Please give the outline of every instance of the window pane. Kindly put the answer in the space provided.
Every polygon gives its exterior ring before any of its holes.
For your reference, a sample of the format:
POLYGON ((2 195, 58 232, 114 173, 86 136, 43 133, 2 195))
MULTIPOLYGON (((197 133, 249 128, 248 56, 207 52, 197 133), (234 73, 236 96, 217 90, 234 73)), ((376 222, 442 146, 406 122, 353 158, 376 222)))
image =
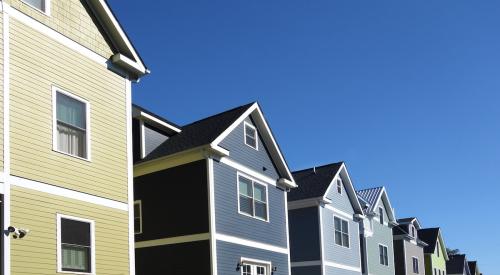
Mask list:
POLYGON ((245 275, 251 275, 251 266, 249 265, 243 265, 242 268, 242 274, 245 275))
POLYGON ((259 266, 257 266, 257 275, 265 275, 265 267, 259 266))
POLYGON ((75 246, 66 244, 62 244, 62 267, 63 271, 71 271, 90 272, 90 248, 88 247, 75 246))
POLYGON ((91 235, 90 231, 91 226, 89 223, 71 220, 62 218, 61 221, 61 239, 62 243, 77 245, 84 246, 91 246, 91 235))
POLYGON ((240 195, 240 211, 242 212, 253 216, 253 200, 250 198, 240 195))
POLYGON ((335 217, 334 220, 335 226, 335 230, 340 231, 341 231, 341 220, 339 218, 335 217))
POLYGON ((342 232, 346 234, 350 233, 349 232, 348 226, 348 222, 346 221, 342 221, 342 232))
POLYGON ((335 231, 335 243, 338 245, 342 245, 342 236, 341 232, 337 231, 335 231))
POLYGON ((134 221, 134 229, 135 229, 134 231, 136 234, 141 233, 141 222, 139 218, 135 218, 134 221))
POLYGON ((64 124, 59 122, 58 121, 57 130, 58 134, 57 138, 58 142, 58 146, 57 147, 59 151, 84 158, 86 157, 86 135, 85 131, 80 130, 64 124))
POLYGON ((259 184, 255 184, 254 187, 255 193, 254 198, 259 201, 262 202, 267 202, 266 193, 266 187, 263 186, 259 184))
POLYGON ((256 201, 255 202, 255 216, 261 218, 265 220, 267 220, 267 204, 256 201))
POLYGON ((140 218, 141 216, 141 204, 139 203, 135 203, 134 206, 134 217, 136 218, 140 218))
POLYGON ((45 1, 43 0, 22 0, 25 2, 43 11, 45 11, 45 1))
POLYGON ((243 195, 250 197, 253 197, 252 185, 252 181, 247 179, 243 177, 239 177, 239 192, 242 196, 243 195))
POLYGON ((57 92, 57 120, 78 128, 82 129, 86 129, 86 107, 85 103, 79 101, 63 94, 57 92))
POLYGON ((343 234, 343 246, 348 247, 350 246, 349 241, 349 235, 345 234, 343 234))
POLYGON ((254 148, 258 147, 257 146, 257 142, 256 138, 257 134, 255 129, 247 125, 245 127, 246 136, 245 134, 245 143, 250 146, 254 148))

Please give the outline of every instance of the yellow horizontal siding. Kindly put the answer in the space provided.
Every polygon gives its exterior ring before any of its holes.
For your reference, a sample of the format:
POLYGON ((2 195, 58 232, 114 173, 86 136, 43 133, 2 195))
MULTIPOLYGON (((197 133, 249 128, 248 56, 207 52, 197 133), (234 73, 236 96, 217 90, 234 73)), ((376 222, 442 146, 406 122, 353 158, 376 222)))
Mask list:
POLYGON ((127 203, 128 194, 127 180, 125 80, 106 68, 60 44, 12 18, 10 35, 11 45, 11 127, 10 131, 11 143, 11 170, 14 175, 59 186, 127 203), (90 103, 91 162, 82 160, 53 151, 52 132, 53 123, 52 102, 52 86, 58 87, 85 99, 90 103))
POLYGON ((66 36, 91 50, 104 57, 108 58, 113 55, 113 50, 96 24, 86 8, 86 1, 74 0, 51 0, 51 6, 50 17, 28 5, 21 0, 9 0, 8 3, 14 8, 22 12, 58 32, 66 36))
POLYGON ((48 275, 57 274, 57 229, 56 214, 62 214, 91 220, 95 221, 95 230, 96 274, 105 275, 129 274, 128 233, 128 216, 127 212, 108 208, 27 189, 13 186, 11 193, 11 223, 18 227, 30 229, 29 233, 25 238, 11 241, 12 274, 44 274, 48 275))

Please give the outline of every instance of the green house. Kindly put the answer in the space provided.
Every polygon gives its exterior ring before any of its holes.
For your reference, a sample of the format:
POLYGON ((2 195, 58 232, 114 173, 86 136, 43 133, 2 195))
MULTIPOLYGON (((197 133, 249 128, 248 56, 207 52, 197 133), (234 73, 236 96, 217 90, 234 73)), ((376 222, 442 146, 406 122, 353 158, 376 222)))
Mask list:
POLYGON ((429 245, 424 249, 425 267, 425 275, 446 275, 446 263, 449 259, 447 254, 446 249, 445 243, 440 228, 430 228, 426 229, 422 229, 417 232, 421 240, 429 245))

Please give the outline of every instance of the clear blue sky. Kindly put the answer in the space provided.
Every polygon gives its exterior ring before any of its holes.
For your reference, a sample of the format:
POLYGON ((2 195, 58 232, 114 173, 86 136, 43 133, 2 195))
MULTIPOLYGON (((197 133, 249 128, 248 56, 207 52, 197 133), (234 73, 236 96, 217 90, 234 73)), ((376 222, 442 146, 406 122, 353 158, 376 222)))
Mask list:
POLYGON ((186 123, 252 101, 259 101, 292 169, 298 169, 342 160, 346 161, 357 188, 386 185, 398 217, 417 216, 426 227, 442 226, 448 247, 461 249, 472 259, 478 259, 485 275, 499 275, 497 250, 500 240, 495 233, 500 226, 496 203, 500 193, 500 0, 438 0, 411 1, 293 0, 216 0, 212 1, 180 0, 142 0, 139 4, 129 1, 109 0, 112 7, 153 73, 134 86, 134 101, 180 124, 186 123))

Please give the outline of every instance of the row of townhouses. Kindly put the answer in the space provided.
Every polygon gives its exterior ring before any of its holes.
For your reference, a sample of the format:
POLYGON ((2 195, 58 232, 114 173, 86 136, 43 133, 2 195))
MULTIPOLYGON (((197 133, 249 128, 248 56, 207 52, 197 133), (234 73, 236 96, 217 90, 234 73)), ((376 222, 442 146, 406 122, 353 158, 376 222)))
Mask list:
POLYGON ((2 235, 0 239, 0 275, 53 274, 132 275, 136 274, 289 275, 363 274, 370 275, 419 274, 431 275, 464 274, 480 275, 477 262, 468 262, 464 255, 448 256, 440 228, 424 229, 416 218, 397 219, 384 187, 362 190, 355 189, 343 162, 295 172, 291 172, 259 105, 252 103, 182 126, 175 124, 131 102, 132 83, 150 73, 105 0, 1 0, 0 5, 0 208, 2 235))

